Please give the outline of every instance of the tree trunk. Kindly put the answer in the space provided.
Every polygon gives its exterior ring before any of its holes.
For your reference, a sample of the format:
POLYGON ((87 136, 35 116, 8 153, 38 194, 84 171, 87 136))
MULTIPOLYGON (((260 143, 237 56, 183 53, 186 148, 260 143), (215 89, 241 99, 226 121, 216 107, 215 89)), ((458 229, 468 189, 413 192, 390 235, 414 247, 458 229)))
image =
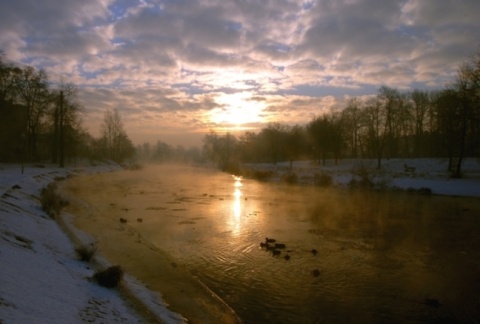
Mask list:
POLYGON ((60 151, 59 162, 59 167, 63 168, 64 166, 64 159, 65 145, 64 136, 65 120, 63 102, 63 91, 61 91, 60 94, 60 103, 59 107, 60 111, 59 116, 60 114, 59 127, 59 131, 60 129, 59 136, 60 151))

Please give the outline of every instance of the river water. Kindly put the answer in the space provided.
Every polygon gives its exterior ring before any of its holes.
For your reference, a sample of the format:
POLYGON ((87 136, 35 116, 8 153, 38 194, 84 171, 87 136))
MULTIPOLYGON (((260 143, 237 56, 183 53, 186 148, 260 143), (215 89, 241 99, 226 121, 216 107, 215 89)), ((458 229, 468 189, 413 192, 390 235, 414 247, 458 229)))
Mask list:
POLYGON ((75 178, 69 181, 76 195, 98 210, 102 216, 118 223, 119 217, 127 219, 129 226, 151 244, 171 256, 175 263, 184 266, 229 305, 245 323, 294 323, 373 322, 389 323, 408 322, 473 322, 480 318, 480 201, 476 199, 411 195, 402 193, 382 193, 266 183, 236 177, 208 169, 183 166, 153 166, 137 171, 128 171, 75 178), (276 256, 260 245, 267 237, 285 245, 276 256))

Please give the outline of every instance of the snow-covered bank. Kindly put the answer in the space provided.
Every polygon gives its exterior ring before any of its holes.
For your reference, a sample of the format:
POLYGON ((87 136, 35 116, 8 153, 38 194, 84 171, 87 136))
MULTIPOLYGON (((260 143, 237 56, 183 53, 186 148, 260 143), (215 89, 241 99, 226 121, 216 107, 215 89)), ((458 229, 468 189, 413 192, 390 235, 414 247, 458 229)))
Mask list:
POLYGON ((22 175, 20 165, 0 165, 0 323, 74 323, 91 322, 110 323, 114 322, 131 323, 141 323, 150 321, 155 317, 166 323, 177 323, 185 321, 181 316, 168 310, 157 295, 145 288, 133 278, 126 276, 124 286, 154 314, 149 320, 141 316, 129 299, 123 298, 119 290, 103 288, 90 280, 94 272, 92 265, 78 260, 72 242, 56 221, 50 218, 41 208, 38 198, 40 190, 51 182, 71 175, 114 171, 121 168, 116 164, 104 164, 97 166, 82 166, 62 169, 49 165, 26 165, 22 175))
MULTIPOLYGON (((367 177, 378 187, 395 190, 417 190, 423 188, 429 188, 432 194, 471 197, 480 197, 480 159, 467 159, 463 166, 463 179, 450 179, 447 169, 448 159, 395 159, 383 160, 381 170, 376 169, 376 160, 354 160, 350 159, 340 160, 336 166, 333 160, 327 160, 325 165, 313 165, 311 161, 294 161, 292 170, 300 184, 315 184, 315 175, 325 175, 331 178, 332 184, 346 187, 350 185, 353 179, 361 181, 359 174, 367 177)), ((290 172, 289 162, 282 162, 275 165, 269 163, 259 164, 247 164, 246 168, 271 172, 273 181, 279 181, 290 172)))

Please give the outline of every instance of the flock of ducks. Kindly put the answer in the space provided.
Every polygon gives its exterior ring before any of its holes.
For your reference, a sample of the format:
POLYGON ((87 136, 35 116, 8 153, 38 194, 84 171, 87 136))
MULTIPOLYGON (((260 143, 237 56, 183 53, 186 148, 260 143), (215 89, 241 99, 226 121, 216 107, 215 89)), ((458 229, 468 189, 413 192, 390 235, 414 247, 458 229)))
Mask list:
MULTIPOLYGON (((287 249, 286 248, 286 244, 282 243, 278 243, 277 240, 272 238, 266 237, 264 242, 260 242, 260 247, 265 250, 272 253, 272 256, 276 257, 281 255, 283 250, 287 249)), ((317 269, 315 269, 311 272, 314 277, 318 277, 320 275, 320 271, 317 269)), ((291 256, 287 253, 282 257, 287 261, 291 259, 291 256)), ((315 248, 310 251, 314 257, 315 256, 319 253, 318 252, 315 248)), ((292 252, 288 250, 287 250, 286 252, 292 252)))

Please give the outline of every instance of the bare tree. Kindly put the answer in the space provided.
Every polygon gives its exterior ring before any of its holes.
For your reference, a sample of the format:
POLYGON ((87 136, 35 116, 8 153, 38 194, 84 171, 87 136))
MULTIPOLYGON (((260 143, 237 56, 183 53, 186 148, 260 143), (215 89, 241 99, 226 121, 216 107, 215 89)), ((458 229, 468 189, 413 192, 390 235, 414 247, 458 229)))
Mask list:
POLYGON ((296 126, 289 127, 286 132, 285 136, 284 145, 285 154, 289 161, 290 165, 290 170, 292 170, 293 165, 293 161, 298 158, 303 150, 305 136, 304 135, 304 129, 299 125, 294 125, 296 126))
POLYGON ((105 152, 108 158, 118 162, 134 155, 134 146, 126 134, 120 114, 116 108, 112 110, 108 109, 105 111, 103 123, 101 126, 101 133, 102 135, 101 140, 103 144, 105 152))
POLYGON ((279 123, 270 123, 266 128, 262 129, 258 137, 258 139, 263 147, 264 152, 268 154, 269 159, 274 165, 281 160, 282 156, 283 142, 284 136, 286 132, 286 126, 279 123))
POLYGON ((431 110, 431 97, 428 92, 419 90, 414 90, 410 95, 413 105, 414 125, 414 148, 415 156, 419 157, 420 156, 425 153, 424 148, 425 143, 425 139, 424 135, 428 121, 429 113, 431 110))
POLYGON ((26 107, 27 111, 28 120, 26 132, 27 140, 27 153, 31 156, 36 157, 37 153, 37 139, 42 119, 46 114, 50 101, 50 96, 47 84, 47 75, 44 70, 37 71, 32 67, 25 67, 17 76, 16 74, 15 86, 19 99, 20 103, 26 107))
POLYGON ((350 150, 350 154, 353 158, 357 158, 359 154, 360 144, 361 115, 361 104, 357 98, 354 98, 349 101, 347 106, 342 112, 342 123, 343 133, 345 136, 347 144, 350 150))
POLYGON ((466 154, 475 150, 479 143, 480 101, 480 50, 474 54, 471 61, 465 63, 460 66, 456 79, 451 88, 456 92, 456 103, 455 116, 457 120, 458 127, 456 131, 458 139, 457 154, 457 158, 452 175, 455 177, 461 177, 462 164, 466 154))
POLYGON ((231 170, 236 167, 237 159, 236 161, 237 141, 236 137, 229 133, 222 136, 220 136, 212 130, 210 133, 204 136, 203 141, 203 152, 212 162, 217 163, 218 167, 222 170, 231 170))
POLYGON ((381 161, 383 157, 387 138, 389 135, 389 124, 388 111, 383 108, 383 103, 377 96, 368 100, 365 107, 362 112, 362 119, 365 126, 367 142, 371 153, 377 160, 377 168, 381 169, 381 161))
POLYGON ((82 108, 77 99, 77 88, 72 84, 67 84, 62 82, 60 85, 59 90, 53 93, 52 99, 54 103, 50 115, 52 126, 52 162, 58 162, 60 167, 64 167, 66 153, 67 149, 72 153, 74 150, 77 136, 76 135, 81 133, 81 126, 80 113, 82 108))
POLYGON ((391 88, 386 86, 382 86, 379 90, 377 98, 381 103, 383 111, 381 114, 384 118, 386 128, 384 136, 385 136, 385 147, 381 150, 389 157, 398 155, 399 122, 398 113, 399 115, 400 98, 400 94, 397 89, 391 88))
POLYGON ((21 72, 21 69, 15 66, 10 65, 4 62, 5 54, 0 50, 0 100, 5 102, 9 101, 13 101, 15 97, 15 82, 21 72))

